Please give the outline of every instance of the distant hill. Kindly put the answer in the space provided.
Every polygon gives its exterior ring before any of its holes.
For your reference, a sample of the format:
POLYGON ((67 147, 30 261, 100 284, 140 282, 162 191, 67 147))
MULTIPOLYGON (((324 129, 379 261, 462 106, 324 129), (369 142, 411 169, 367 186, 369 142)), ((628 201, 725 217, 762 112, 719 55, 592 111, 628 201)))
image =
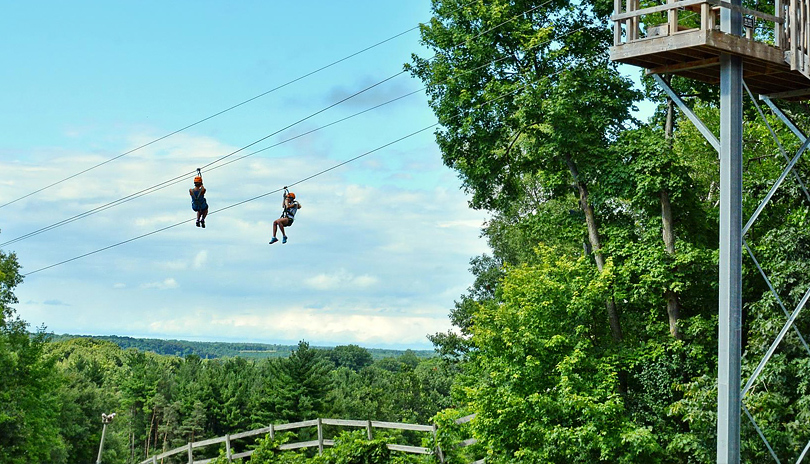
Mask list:
MULTIPOLYGON (((184 357, 193 354, 205 359, 225 357, 240 357, 257 359, 279 357, 286 357, 298 346, 294 345, 284 345, 252 343, 204 342, 177 340, 168 340, 144 338, 136 338, 124 336, 95 336, 63 334, 59 335, 53 334, 52 342, 62 341, 77 338, 90 338, 108 341, 115 343, 123 349, 132 348, 164 355, 184 357)), ((398 357, 407 350, 401 350, 366 348, 371 354, 374 360, 390 357, 398 357)), ((427 358, 435 356, 435 352, 431 350, 410 350, 420 358, 427 358)), ((311 347, 318 349, 330 349, 334 347, 311 347)))

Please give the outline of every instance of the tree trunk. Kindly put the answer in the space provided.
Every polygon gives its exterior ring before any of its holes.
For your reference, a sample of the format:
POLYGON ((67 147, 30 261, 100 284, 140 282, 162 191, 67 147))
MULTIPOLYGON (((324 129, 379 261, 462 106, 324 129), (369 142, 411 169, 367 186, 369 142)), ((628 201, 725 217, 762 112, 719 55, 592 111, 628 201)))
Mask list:
MULTIPOLYGON (((672 212, 672 207, 669 195, 667 189, 662 189, 660 193, 661 212, 662 222, 662 237, 667 253, 671 256, 675 256, 675 242, 672 212)), ((680 309, 678 295, 673 289, 666 289, 664 296, 666 300, 670 334, 677 340, 681 340, 682 336, 678 326, 680 314, 680 309)), ((667 104, 667 112, 665 130, 665 136, 671 146, 674 127, 674 103, 672 99, 668 97, 667 104)))
MULTIPOLYGON (((594 213, 593 207, 589 204, 587 187, 584 183, 580 181, 577 167, 570 156, 566 154, 565 159, 579 193, 579 200, 580 206, 585 215, 589 240, 598 269, 601 273, 604 267, 604 257, 602 253, 600 239, 594 213)), ((621 341, 623 337, 621 327, 616 308, 615 300, 612 296, 606 303, 606 307, 612 338, 617 342, 621 341)))
MULTIPOLYGON (((675 251, 672 212, 671 204, 668 193, 665 189, 660 192, 660 197, 662 213, 662 235, 666 250, 669 255, 674 256, 675 251)), ((677 292, 671 289, 667 289, 664 295, 666 300, 670 334, 676 339, 680 340, 682 337, 678 326, 680 309, 677 292)))

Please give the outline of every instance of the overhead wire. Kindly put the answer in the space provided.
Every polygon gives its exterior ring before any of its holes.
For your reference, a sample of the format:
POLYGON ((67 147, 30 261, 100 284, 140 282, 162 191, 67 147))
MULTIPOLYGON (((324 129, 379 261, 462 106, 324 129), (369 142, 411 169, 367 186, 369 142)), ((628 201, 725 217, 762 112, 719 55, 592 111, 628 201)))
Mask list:
MULTIPOLYGON (((287 185, 287 187, 295 186, 365 157, 402 141, 438 126, 440 123, 434 123, 380 146, 305 177, 287 185)), ((89 256, 168 230, 190 222, 197 219, 193 217, 123 241, 110 245, 34 270, 23 275, 25 277, 89 256)), ((283 187, 241 201, 210 212, 209 216, 265 197, 283 191, 283 187)), ((522 86, 479 104, 478 106, 493 102, 517 93, 530 85, 530 81, 522 86)), ((556 74, 565 70, 559 70, 556 74)))
MULTIPOLYGON (((147 188, 63 220, 28 233, 0 244, 3 247, 34 236, 97 213, 149 194, 180 182, 186 177, 196 172, 190 171, 147 188)), ((263 141, 334 107, 403 74, 408 71, 401 71, 371 85, 328 106, 294 122, 203 166, 203 169, 218 163, 263 141)), ((529 9, 481 32, 457 44, 454 48, 463 45, 524 15, 532 12, 550 3, 553 0, 549 0, 544 3, 529 9)), ((371 108, 354 114, 295 137, 293 139, 327 127, 380 107, 426 89, 424 88, 407 94, 371 108)), ((554 39, 539 43, 524 50, 526 52, 584 29, 583 26, 554 39)), ((233 160, 211 169, 209 171, 242 159, 286 142, 292 139, 289 139, 233 160)), ((464 72, 466 73, 472 72, 512 57, 505 56, 464 72)), ((433 59, 439 55, 435 55, 428 60, 433 59)))
MULTIPOLYGON (((10 205, 74 178, 156 143, 230 111, 267 95, 352 58, 420 28, 421 23, 415 26, 348 55, 288 81, 262 93, 185 126, 134 148, 114 157, 85 169, 38 189, 0 205, 0 209, 10 205)), ((472 0, 460 7, 462 8, 472 3, 476 0, 472 0)))
MULTIPOLYGON (((42 228, 28 233, 6 242, 0 243, 1 247, 26 239, 44 232, 118 205, 173 184, 196 172, 196 170, 193 170, 146 188, 125 197, 123 197, 74 216, 42 228)), ((406 72, 405 70, 398 73, 369 86, 330 105, 269 134, 209 163, 202 166, 201 169, 204 169, 263 141, 334 107, 406 72)))
MULTIPOLYGON (((158 191, 175 184, 186 181, 188 174, 184 174, 148 188, 106 204, 34 231, 6 242, 0 243, 0 248, 48 231, 116 206, 158 191)), ((206 172, 210 172, 233 163, 292 141, 374 110, 423 91, 425 87, 419 89, 342 118, 278 142, 266 147, 252 152, 213 167, 206 172)))

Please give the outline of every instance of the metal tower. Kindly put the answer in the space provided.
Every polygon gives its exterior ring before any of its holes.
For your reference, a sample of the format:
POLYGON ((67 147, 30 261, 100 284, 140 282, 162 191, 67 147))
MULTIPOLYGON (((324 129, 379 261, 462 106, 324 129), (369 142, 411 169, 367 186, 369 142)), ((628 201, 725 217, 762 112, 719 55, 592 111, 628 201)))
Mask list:
MULTIPOLYGON (((720 161, 720 228, 717 464, 736 464, 740 463, 740 422, 742 411, 747 415, 776 463, 780 461, 755 419, 742 401, 810 297, 810 289, 796 308, 789 313, 743 237, 810 144, 810 140, 773 104, 772 99, 802 100, 810 98, 810 7, 808 0, 790 0, 789 5, 775 0, 773 15, 741 7, 741 0, 669 0, 663 5, 639 9, 639 0, 627 0, 624 9, 621 0, 614 0, 614 45, 611 49, 611 59, 645 68, 719 153, 720 161), (793 157, 788 157, 773 130, 768 126, 788 164, 750 219, 743 226, 742 197, 742 142, 743 119, 742 108, 744 87, 754 102, 761 117, 768 123, 753 94, 758 93, 768 106, 802 140, 802 146, 793 157), (741 387, 742 250, 744 246, 788 319, 749 380, 741 387), (720 85, 720 135, 719 140, 683 102, 659 75, 667 73, 720 85), (757 21, 771 25, 773 32, 772 44, 757 40, 754 33, 757 21), (700 15, 699 25, 689 28, 679 15, 682 11, 700 15), (660 18, 666 14, 666 22, 654 25, 656 18, 660 18)), ((810 195, 796 172, 794 176, 810 202, 810 195)), ((809 441, 796 462, 801 462, 810 449, 809 441)), ((810 349, 797 329, 793 327, 808 353, 810 349)))

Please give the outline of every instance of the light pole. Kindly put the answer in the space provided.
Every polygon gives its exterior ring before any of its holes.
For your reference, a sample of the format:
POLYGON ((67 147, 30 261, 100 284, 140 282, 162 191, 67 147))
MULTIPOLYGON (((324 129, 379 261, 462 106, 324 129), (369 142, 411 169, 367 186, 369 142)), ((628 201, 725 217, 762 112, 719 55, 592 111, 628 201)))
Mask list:
POLYGON ((114 413, 109 414, 109 415, 102 413, 102 422, 103 426, 101 439, 99 449, 98 456, 96 464, 101 464, 102 460, 102 456, 103 448, 107 425, 112 422, 116 414, 114 413))

